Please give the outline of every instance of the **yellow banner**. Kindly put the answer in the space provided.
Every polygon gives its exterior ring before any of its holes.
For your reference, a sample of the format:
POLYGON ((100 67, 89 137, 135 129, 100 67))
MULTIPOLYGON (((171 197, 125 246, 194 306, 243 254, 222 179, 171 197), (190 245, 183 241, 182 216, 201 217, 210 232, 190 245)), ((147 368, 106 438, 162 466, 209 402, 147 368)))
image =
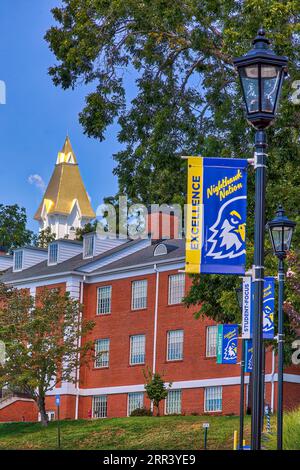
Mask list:
POLYGON ((201 254, 203 237, 202 231, 203 229, 203 157, 188 157, 188 178, 187 201, 188 206, 187 209, 187 219, 186 242, 186 264, 185 271, 189 273, 200 273, 201 254))

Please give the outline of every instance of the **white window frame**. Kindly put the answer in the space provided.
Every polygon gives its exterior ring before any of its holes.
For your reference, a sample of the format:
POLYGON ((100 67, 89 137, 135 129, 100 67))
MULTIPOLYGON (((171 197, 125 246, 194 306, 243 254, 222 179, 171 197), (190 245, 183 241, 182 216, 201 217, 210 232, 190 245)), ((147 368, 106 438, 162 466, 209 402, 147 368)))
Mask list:
POLYGON ((217 325, 210 325, 206 327, 206 357, 209 358, 213 358, 217 356, 217 325), (212 337, 214 337, 215 343, 214 345, 211 345, 212 337), (216 333, 211 334, 212 329, 216 333))
POLYGON ((165 402, 165 413, 166 415, 173 414, 181 414, 182 412, 182 390, 180 389, 176 389, 172 390, 169 390, 165 402), (176 395, 180 397, 179 402, 179 410, 181 411, 173 411, 168 410, 170 398, 172 395, 176 395))
POLYGON ((95 248, 95 237, 94 235, 91 235, 84 237, 83 248, 83 258, 86 259, 91 258, 94 256, 95 248), (92 254, 87 254, 86 244, 92 240, 92 245, 93 243, 92 250, 92 254))
POLYGON ((24 254, 23 250, 19 250, 14 252, 14 271, 22 271, 24 263, 24 254), (20 255, 21 255, 21 264, 18 268, 16 263, 17 259, 17 256, 20 255))
MULTIPOLYGON (((55 415, 55 411, 51 410, 50 411, 46 411, 46 415, 47 415, 49 423, 51 421, 55 421, 56 419, 55 415)), ((38 416, 38 422, 41 422, 41 414, 39 411, 38 416)))
POLYGON ((48 265, 54 265, 58 264, 59 254, 59 244, 57 243, 52 243, 54 244, 49 244, 48 253, 48 265), (56 254, 56 261, 51 261, 51 248, 56 246, 57 247, 56 254))
POLYGON ((97 288, 97 308, 96 315, 106 315, 111 314, 111 310, 112 294, 112 286, 110 285, 106 285, 108 286, 101 286, 97 288), (99 306, 100 308, 100 301, 101 301, 100 297, 100 293, 102 290, 102 293, 105 289, 108 290, 109 290, 109 297, 106 299, 101 299, 103 300, 107 300, 108 298, 109 305, 109 309, 106 311, 101 312, 99 306))
MULTIPOLYGON (((108 404, 107 395, 96 395, 92 397, 92 418, 99 419, 103 419, 107 418, 108 404), (105 416, 95 416, 95 400, 98 399, 99 399, 100 402, 102 398, 103 399, 104 405, 103 409, 105 412, 105 416)), ((100 407, 101 409, 101 406, 100 407)))
POLYGON ((159 243, 155 248, 153 254, 154 256, 158 256, 167 255, 168 253, 168 251, 166 245, 163 243, 159 243))
POLYGON ((100 338, 95 341, 95 355, 94 368, 100 369, 109 367, 110 355, 110 339, 108 338, 100 338), (100 354, 98 353, 102 353, 102 357, 103 357, 105 353, 107 355, 107 359, 104 364, 100 365, 98 361, 101 361, 101 355, 97 359, 97 354, 100 354), (102 349, 101 351, 99 346, 98 346, 101 341, 104 343, 105 341, 108 349, 102 349))
POLYGON ((175 274, 169 275, 168 282, 168 305, 176 305, 181 304, 185 293, 185 274, 183 273, 177 273, 179 274, 175 274), (182 294, 181 296, 181 291, 179 290, 182 290, 182 294))
POLYGON ((208 387, 205 387, 204 394, 204 412, 207 413, 215 413, 222 412, 223 406, 223 387, 221 386, 212 386, 208 387), (208 404, 208 400, 217 400, 221 402, 221 406, 210 410, 207 405, 208 404), (207 395, 211 395, 210 397, 207 395))
POLYGON ((183 329, 180 329, 176 330, 169 330, 167 333, 167 360, 168 362, 179 361, 183 360, 184 344, 184 331, 183 329), (169 349, 171 342, 170 343, 171 336, 175 337, 176 339, 176 334, 182 337, 182 343, 181 357, 179 358, 170 358, 169 355, 169 349), (177 334, 180 333, 181 333, 181 335, 177 334))
POLYGON ((134 310, 142 310, 147 308, 147 304, 148 298, 147 299, 148 289, 148 283, 147 279, 144 279, 140 280, 136 280, 132 281, 131 286, 131 309, 134 310), (140 292, 141 290, 144 295, 142 296, 137 296, 136 294, 140 292))
MULTIPOLYGON (((146 356, 146 338, 145 334, 139 334, 137 335, 131 335, 130 338, 130 351, 129 364, 132 365, 140 365, 145 364, 146 356), (143 338, 144 348, 144 353, 143 351, 144 359, 142 362, 132 362, 133 344, 133 339, 136 338, 143 338)), ((141 356, 141 353, 140 354, 141 356)))
POLYGON ((144 392, 129 392, 127 398, 127 416, 129 417, 134 410, 136 409, 143 408, 144 406, 144 392), (132 398, 135 399, 136 402, 140 402, 137 404, 139 405, 134 408, 130 409, 130 401, 132 398))

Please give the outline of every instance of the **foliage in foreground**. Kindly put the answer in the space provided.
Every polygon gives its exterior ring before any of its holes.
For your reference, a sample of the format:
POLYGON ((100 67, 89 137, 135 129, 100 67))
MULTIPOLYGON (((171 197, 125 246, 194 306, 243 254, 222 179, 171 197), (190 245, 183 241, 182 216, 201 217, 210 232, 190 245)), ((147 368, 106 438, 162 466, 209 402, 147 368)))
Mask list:
POLYGON ((153 374, 150 368, 146 369, 143 372, 146 383, 145 386, 145 390, 148 397, 153 403, 156 408, 158 417, 160 414, 159 405, 162 400, 166 399, 168 392, 172 385, 170 382, 167 386, 165 383, 162 376, 158 373, 153 374))
MULTIPOLYGON (((300 409, 287 413, 284 413, 283 432, 283 450, 300 450, 300 409)), ((276 449, 277 439, 276 432, 273 432, 269 439, 268 448, 272 449, 276 449)))
POLYGON ((42 424, 47 425, 47 417, 45 409, 45 399, 46 393, 53 389, 60 381, 76 382, 74 372, 80 365, 87 361, 92 350, 92 344, 88 340, 80 346, 79 338, 93 329, 94 323, 82 319, 80 303, 58 289, 44 289, 37 292, 35 299, 24 290, 20 290, 0 284, 0 340, 4 342, 6 351, 5 361, 0 366, 0 389, 4 386, 23 392, 36 401, 41 415, 42 424))

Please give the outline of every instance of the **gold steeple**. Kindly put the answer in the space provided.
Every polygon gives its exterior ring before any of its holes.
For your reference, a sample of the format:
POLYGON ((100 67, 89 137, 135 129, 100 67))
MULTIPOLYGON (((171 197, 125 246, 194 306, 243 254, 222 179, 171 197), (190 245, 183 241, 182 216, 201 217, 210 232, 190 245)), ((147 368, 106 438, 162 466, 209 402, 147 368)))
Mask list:
POLYGON ((77 203, 81 217, 88 218, 95 218, 95 214, 92 208, 85 188, 80 174, 78 164, 68 136, 67 135, 63 148, 58 154, 57 160, 54 171, 51 178, 43 198, 34 217, 37 220, 41 220, 44 212, 48 215, 55 214, 70 215, 76 202, 77 203))

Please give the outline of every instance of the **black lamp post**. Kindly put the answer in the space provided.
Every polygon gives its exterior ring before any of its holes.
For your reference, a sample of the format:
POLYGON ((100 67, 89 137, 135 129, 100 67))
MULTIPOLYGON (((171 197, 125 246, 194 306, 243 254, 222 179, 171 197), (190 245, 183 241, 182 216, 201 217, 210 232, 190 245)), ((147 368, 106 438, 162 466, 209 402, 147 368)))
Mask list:
MULTIPOLYGON (((243 338, 241 339, 242 347, 241 355, 240 370, 240 416, 239 439, 239 450, 243 450, 243 446, 244 424, 244 410, 245 394, 244 390, 245 378, 245 339, 243 338)), ((239 307, 242 312, 243 306, 243 290, 241 286, 240 288, 236 288, 236 294, 239 307)))
POLYGON ((278 383, 277 406, 277 449, 282 451, 283 423, 283 374, 284 352, 283 344, 284 342, 284 325, 283 312, 284 290, 284 281, 285 277, 284 264, 284 259, 291 246, 292 236, 296 223, 290 220, 286 217, 282 206, 279 206, 276 213, 276 217, 271 221, 266 224, 269 231, 274 253, 278 259, 278 334, 277 338, 278 344, 278 383))
POLYGON ((264 268, 264 239, 265 217, 265 204, 267 143, 265 129, 274 122, 283 80, 288 62, 287 57, 277 56, 270 46, 270 41, 266 38, 264 30, 259 30, 257 36, 253 42, 254 48, 243 56, 233 61, 238 71, 245 101, 247 120, 256 130, 255 139, 255 157, 254 161, 255 171, 255 221, 253 277, 254 285, 254 311, 253 334, 253 397, 252 412, 251 445, 252 450, 260 450, 261 443, 262 422, 261 418, 263 389, 262 384, 262 339, 264 268))

